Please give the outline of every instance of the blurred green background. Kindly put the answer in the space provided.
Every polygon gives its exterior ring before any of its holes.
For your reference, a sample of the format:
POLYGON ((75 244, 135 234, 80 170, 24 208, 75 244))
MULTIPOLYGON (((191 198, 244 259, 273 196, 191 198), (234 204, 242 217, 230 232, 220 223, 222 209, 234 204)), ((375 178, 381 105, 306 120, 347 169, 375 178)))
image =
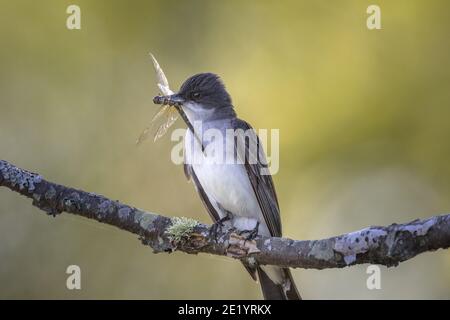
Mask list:
MULTIPOLYGON (((0 158, 40 174, 52 181, 98 193, 144 209, 173 216, 186 216, 210 222, 191 184, 185 180, 182 168, 169 161, 172 144, 168 135, 155 143, 149 141, 137 148, 135 141, 156 110, 151 98, 158 93, 148 52, 154 52, 175 90, 191 74, 206 71, 221 74, 233 98, 238 114, 257 128, 280 128, 280 171, 274 178, 280 200, 285 236, 298 239, 316 239, 352 231, 366 226, 405 222, 450 211, 450 7, 447 1, 375 1, 381 8, 382 30, 366 29, 366 8, 374 1, 87 1, 0 1, 0 158), (81 30, 66 29, 66 7, 72 3, 81 6, 81 30)), ((260 298, 259 286, 253 282, 237 261, 205 255, 192 256, 181 253, 155 255, 131 234, 82 218, 64 214, 56 218, 48 217, 18 195, 2 188, 0 192, 0 298, 80 298, 197 299, 260 298), (82 290, 67 291, 65 270, 70 263, 82 267, 82 290)), ((337 270, 296 270, 292 271, 304 298, 344 299, 349 298, 450 298, 450 251, 441 251, 421 255, 394 268, 382 268, 381 290, 366 289, 366 265, 337 270)))

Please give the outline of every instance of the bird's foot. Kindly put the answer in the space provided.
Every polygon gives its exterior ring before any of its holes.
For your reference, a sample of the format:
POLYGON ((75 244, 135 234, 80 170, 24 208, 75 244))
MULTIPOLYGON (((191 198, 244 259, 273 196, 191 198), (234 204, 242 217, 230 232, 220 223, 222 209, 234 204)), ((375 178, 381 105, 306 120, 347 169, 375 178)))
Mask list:
POLYGON ((250 240, 254 240, 258 235, 259 226, 260 222, 258 221, 253 229, 249 230, 243 230, 239 231, 239 235, 244 236, 242 235, 246 235, 245 240, 250 241, 250 240))
POLYGON ((224 226, 224 223, 232 219, 232 214, 228 212, 227 213, 225 216, 213 223, 209 231, 210 237, 216 240, 216 242, 218 237, 222 232, 222 230, 224 226))

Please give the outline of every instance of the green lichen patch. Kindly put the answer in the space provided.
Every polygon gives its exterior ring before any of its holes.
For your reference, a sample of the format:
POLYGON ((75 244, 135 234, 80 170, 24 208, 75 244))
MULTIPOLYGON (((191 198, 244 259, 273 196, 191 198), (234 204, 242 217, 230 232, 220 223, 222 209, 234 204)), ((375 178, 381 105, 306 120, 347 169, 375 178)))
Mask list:
POLYGON ((178 242, 184 239, 188 238, 188 237, 192 232, 194 228, 198 223, 196 220, 184 217, 174 217, 170 219, 172 224, 168 227, 166 232, 171 240, 174 241, 178 242))

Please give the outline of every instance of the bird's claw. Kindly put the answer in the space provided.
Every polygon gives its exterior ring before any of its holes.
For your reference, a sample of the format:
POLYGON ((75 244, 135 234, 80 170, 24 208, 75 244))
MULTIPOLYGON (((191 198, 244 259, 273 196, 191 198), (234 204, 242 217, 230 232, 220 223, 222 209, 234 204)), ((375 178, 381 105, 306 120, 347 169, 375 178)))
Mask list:
POLYGON ((209 231, 210 237, 216 240, 217 242, 217 237, 219 233, 221 233, 223 225, 223 223, 219 221, 213 223, 209 231))
POLYGON ((258 235, 259 226, 260 222, 258 221, 256 225, 253 229, 249 230, 240 230, 238 234, 242 236, 246 234, 245 240, 247 241, 254 240, 258 235))
POLYGON ((214 223, 212 225, 209 231, 211 237, 217 241, 218 235, 221 233, 224 226, 224 222, 228 221, 232 219, 232 215, 229 213, 227 213, 227 215, 218 220, 214 223))

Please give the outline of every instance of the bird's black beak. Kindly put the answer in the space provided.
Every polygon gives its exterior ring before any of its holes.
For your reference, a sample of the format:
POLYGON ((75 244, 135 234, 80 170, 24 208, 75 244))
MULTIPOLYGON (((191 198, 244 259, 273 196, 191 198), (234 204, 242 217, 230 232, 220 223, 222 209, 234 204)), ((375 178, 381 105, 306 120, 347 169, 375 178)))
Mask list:
POLYGON ((184 103, 184 98, 177 94, 171 94, 173 95, 163 96, 158 96, 154 97, 153 101, 155 104, 168 105, 172 106, 179 107, 184 103))

